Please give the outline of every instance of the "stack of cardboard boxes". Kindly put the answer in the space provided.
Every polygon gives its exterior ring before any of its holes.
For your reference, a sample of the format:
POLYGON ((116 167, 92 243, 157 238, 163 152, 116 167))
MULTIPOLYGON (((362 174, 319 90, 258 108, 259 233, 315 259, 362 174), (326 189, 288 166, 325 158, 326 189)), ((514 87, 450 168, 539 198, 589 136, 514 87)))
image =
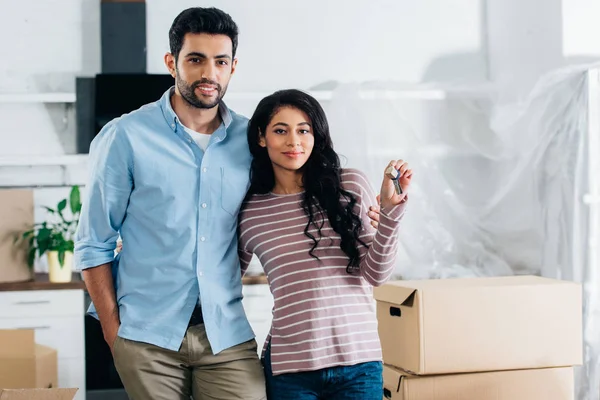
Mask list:
POLYGON ((76 388, 57 389, 58 385, 57 372, 57 353, 55 349, 35 343, 34 330, 28 329, 20 330, 0 330, 0 400, 71 400, 77 392, 76 388))
POLYGON ((574 387, 573 366, 582 364, 582 317, 581 286, 575 283, 532 276, 407 281, 394 281, 375 289, 379 327, 384 363, 384 399, 401 400, 574 400, 574 387))

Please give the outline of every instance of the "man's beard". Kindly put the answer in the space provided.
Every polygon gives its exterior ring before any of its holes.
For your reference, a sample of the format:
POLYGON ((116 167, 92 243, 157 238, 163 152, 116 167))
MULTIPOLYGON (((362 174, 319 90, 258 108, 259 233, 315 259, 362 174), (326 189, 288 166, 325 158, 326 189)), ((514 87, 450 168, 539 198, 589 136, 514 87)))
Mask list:
POLYGON ((225 94, 227 89, 227 85, 223 88, 217 83, 206 78, 196 81, 191 84, 178 77, 176 80, 176 85, 184 100, 193 107, 203 109, 210 109, 217 106, 225 94), (213 99, 204 99, 196 95, 195 90, 201 85, 210 85, 215 87, 218 95, 213 99))

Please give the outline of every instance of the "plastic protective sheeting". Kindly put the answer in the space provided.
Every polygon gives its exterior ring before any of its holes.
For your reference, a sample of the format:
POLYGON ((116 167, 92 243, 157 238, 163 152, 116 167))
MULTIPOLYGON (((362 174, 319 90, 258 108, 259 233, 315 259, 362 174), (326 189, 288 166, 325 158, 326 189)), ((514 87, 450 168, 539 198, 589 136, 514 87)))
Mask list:
POLYGON ((325 103, 336 150, 347 159, 345 166, 358 168, 366 172, 375 187, 380 184, 386 164, 392 159, 406 159, 414 170, 414 181, 401 234, 401 248, 396 270, 398 277, 409 279, 535 274, 580 282, 584 288, 584 366, 577 369, 577 399, 599 400, 600 303, 598 254, 595 246, 599 245, 597 204, 599 196, 600 130, 598 123, 600 108, 594 99, 600 95, 595 64, 567 68, 545 75, 525 97, 508 85, 494 91, 483 88, 420 88, 416 91, 398 88, 388 81, 366 85, 346 84, 337 87, 331 100, 325 103))

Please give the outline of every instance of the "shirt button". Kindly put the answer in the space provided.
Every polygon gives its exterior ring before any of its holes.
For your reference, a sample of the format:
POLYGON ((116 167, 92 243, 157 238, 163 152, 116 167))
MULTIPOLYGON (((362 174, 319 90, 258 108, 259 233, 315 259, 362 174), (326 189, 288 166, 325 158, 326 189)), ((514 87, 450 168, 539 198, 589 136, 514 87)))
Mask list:
POLYGON ((175 124, 171 124, 171 127, 174 128, 175 128, 175 124))
POLYGON ((202 169, 203 172, 207 172, 207 168, 206 167, 202 169))
POLYGON ((205 237, 201 237, 200 240, 203 242, 206 240, 205 237))
POLYGON ((201 271, 199 271, 198 274, 198 276, 202 277, 203 276, 203 272, 201 271))
POLYGON ((206 203, 202 203, 202 208, 206 208, 207 206, 207 204, 206 203))

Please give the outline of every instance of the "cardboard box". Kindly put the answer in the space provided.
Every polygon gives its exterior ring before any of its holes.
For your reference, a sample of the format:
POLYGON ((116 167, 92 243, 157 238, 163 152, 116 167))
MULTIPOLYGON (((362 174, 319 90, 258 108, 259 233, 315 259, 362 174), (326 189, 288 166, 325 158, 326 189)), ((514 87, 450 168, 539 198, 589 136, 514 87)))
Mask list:
POLYGON ((400 400, 575 400, 573 367, 506 371, 445 375, 419 376, 408 374, 389 366, 384 365, 384 394, 383 399, 400 400))
POLYGON ((72 400, 74 397, 78 389, 74 388, 66 388, 64 389, 6 389, 4 390, 0 389, 0 400, 72 400))
POLYGON ((377 301, 377 312, 384 363, 412 373, 422 375, 570 366, 582 364, 582 298, 580 285, 575 283, 532 276, 406 281, 394 281, 374 289, 374 294, 377 301))
POLYGON ((57 372, 57 351, 49 347, 36 344, 34 338, 34 330, 0 330, 0 389, 48 388, 55 388, 58 386, 57 372))
POLYGON ((14 242, 15 234, 21 233, 27 230, 34 222, 34 202, 32 190, 10 189, 0 190, 0 282, 9 282, 26 281, 32 279, 32 272, 27 263, 27 246, 16 246, 14 242))

